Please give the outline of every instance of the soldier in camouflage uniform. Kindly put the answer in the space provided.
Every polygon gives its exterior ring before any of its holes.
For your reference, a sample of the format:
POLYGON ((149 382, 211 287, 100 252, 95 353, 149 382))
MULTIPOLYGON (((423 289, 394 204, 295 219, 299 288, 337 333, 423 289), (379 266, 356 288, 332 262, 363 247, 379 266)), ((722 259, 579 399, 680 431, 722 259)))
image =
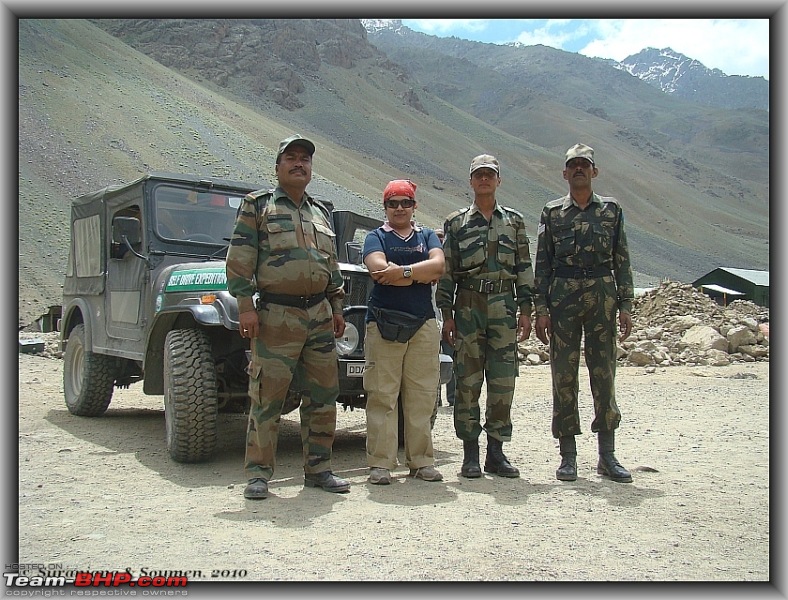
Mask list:
POLYGON ((506 477, 519 477, 519 470, 510 463, 502 450, 502 443, 511 441, 512 425, 510 415, 517 372, 517 343, 530 336, 533 286, 533 272, 523 216, 517 211, 497 204, 495 193, 501 181, 499 163, 495 157, 485 154, 473 158, 470 168, 470 184, 474 192, 474 204, 448 215, 444 225, 446 273, 437 285, 436 304, 443 316, 443 338, 454 348, 456 383, 454 410, 454 426, 457 437, 463 441, 464 454, 461 475, 470 478, 481 477, 478 438, 483 428, 487 434, 487 452, 484 471, 506 477), (479 399, 484 380, 488 383, 484 427, 482 427, 479 399))
POLYGON ((621 415, 615 399, 614 383, 617 353, 616 336, 616 315, 618 311, 619 341, 625 340, 632 331, 631 311, 634 294, 633 280, 622 210, 616 198, 600 196, 592 191, 592 179, 598 175, 593 149, 583 144, 577 144, 567 151, 563 176, 569 185, 569 193, 564 197, 548 202, 542 211, 538 232, 535 278, 536 335, 545 344, 549 343, 553 388, 552 435, 558 439, 562 460, 556 474, 558 480, 573 481, 577 479, 576 447, 575 436, 581 433, 578 403, 578 379, 581 339, 584 335, 584 352, 594 404, 595 416, 590 429, 598 435, 599 458, 597 472, 617 482, 632 482, 631 474, 616 460, 614 431, 620 424, 621 415))
POLYGON ((311 178, 314 143, 296 134, 280 142, 276 160, 277 187, 273 190, 261 190, 247 195, 239 209, 227 256, 227 279, 229 291, 238 301, 240 335, 250 340, 252 358, 248 368, 251 404, 248 425, 245 466, 248 482, 243 495, 250 499, 262 499, 268 496, 268 484, 274 472, 279 422, 288 390, 296 372, 303 376, 304 393, 300 413, 306 487, 318 487, 331 492, 347 492, 351 484, 331 473, 331 458, 336 422, 336 401, 339 391, 335 338, 343 335, 345 324, 342 313, 344 295, 343 280, 338 267, 333 233, 324 208, 304 191, 311 178), (254 293, 260 293, 256 307, 253 297, 254 293))

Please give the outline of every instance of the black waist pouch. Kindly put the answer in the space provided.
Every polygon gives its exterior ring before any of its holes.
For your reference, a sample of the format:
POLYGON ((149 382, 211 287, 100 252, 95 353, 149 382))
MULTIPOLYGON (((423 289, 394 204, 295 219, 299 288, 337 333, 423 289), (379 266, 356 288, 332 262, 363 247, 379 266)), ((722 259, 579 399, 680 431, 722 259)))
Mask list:
POLYGON ((374 316, 378 328, 383 339, 390 341, 395 341, 404 343, 410 340, 415 334, 431 317, 418 317, 405 312, 391 309, 385 309, 374 307, 370 307, 374 316))

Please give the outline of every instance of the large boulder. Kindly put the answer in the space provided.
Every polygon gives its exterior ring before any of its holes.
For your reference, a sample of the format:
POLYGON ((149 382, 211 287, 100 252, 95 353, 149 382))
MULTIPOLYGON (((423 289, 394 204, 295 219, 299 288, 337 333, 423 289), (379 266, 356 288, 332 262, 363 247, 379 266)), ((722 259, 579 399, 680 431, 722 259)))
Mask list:
POLYGON ((729 344, 727 339, 720 334, 717 330, 712 327, 705 325, 695 325, 685 332, 681 339, 682 343, 698 347, 700 351, 716 350, 727 352, 729 344))
POLYGON ((769 356, 769 351, 767 347, 760 345, 743 345, 738 348, 738 351, 745 355, 750 356, 754 358, 765 358, 769 356))
MULTIPOLYGON (((756 334, 753 329, 746 325, 740 325, 731 328, 726 335, 729 346, 728 351, 731 353, 737 352, 741 346, 750 345, 754 345, 757 341, 756 334)), ((753 328, 757 328, 757 323, 755 323, 753 328)))
POLYGON ((634 364, 638 366, 645 366, 654 364, 654 359, 651 354, 647 351, 640 348, 635 348, 629 352, 627 357, 630 363, 634 364))

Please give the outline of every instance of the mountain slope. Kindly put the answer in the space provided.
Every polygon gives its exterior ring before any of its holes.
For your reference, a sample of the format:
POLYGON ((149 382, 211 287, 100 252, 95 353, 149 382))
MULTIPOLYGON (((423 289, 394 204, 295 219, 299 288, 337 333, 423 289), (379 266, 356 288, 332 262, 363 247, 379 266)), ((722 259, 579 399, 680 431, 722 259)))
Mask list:
POLYGON ((692 102, 707 106, 732 109, 741 108, 752 108, 769 111, 769 82, 762 77, 728 76, 718 69, 709 69, 699 62, 669 48, 659 49, 647 48, 624 59, 618 64, 624 70, 666 93, 692 102))
POLYGON ((675 255, 682 267, 692 269, 691 250, 704 254, 721 242, 738 247, 736 259, 722 247, 701 261, 733 260, 768 266, 768 207, 769 123, 766 111, 708 109, 673 98, 622 71, 595 60, 542 46, 512 47, 430 36, 415 32, 394 22, 390 27, 372 29, 368 36, 377 46, 405 68, 428 91, 515 136, 558 153, 579 139, 596 147, 601 173, 596 187, 619 198, 628 208, 628 218, 648 250, 635 261, 641 268, 658 254, 675 255), (670 247, 671 242, 686 249, 687 259, 670 247))
MULTIPOLYGON (((92 22, 79 20, 22 20, 19 33, 19 233, 20 323, 29 322, 60 299, 71 199, 81 193, 137 177, 146 170, 155 169, 213 175, 268 184, 273 180, 273 156, 278 141, 295 130, 312 138, 318 146, 311 192, 330 197, 341 207, 381 217, 380 192, 389 179, 408 176, 418 182, 420 205, 417 217, 427 225, 438 226, 449 212, 470 202, 467 171, 471 156, 483 152, 494 152, 504 165, 500 201, 525 213, 535 249, 536 221, 543 203, 566 192, 561 172, 563 150, 580 139, 596 147, 600 164, 599 192, 619 197, 625 207, 638 285, 649 285, 664 277, 687 282, 720 265, 768 269, 768 182, 722 173, 714 168, 721 161, 712 130, 699 128, 683 146, 687 157, 671 148, 682 146, 673 134, 630 129, 599 112, 620 108, 594 102, 584 108, 553 101, 551 94, 532 88, 507 89, 506 80, 522 76, 484 69, 487 87, 474 86, 479 63, 471 49, 464 58, 435 53, 434 84, 424 84, 413 64, 371 45, 358 20, 233 20, 127 21, 134 28, 107 33, 92 22), (117 34, 158 58, 154 60, 120 40, 117 34), (707 162, 699 138, 716 152, 707 162)), ((676 123, 670 98, 658 101, 647 95, 659 93, 641 81, 634 90, 624 85, 631 77, 610 67, 603 75, 622 79, 622 93, 641 95, 637 109, 655 123, 676 123)), ((678 115, 691 127, 713 117, 711 112, 678 115)), ((730 153, 743 162, 750 143, 745 137, 730 153)), ((559 65, 561 56, 548 53, 543 59, 559 65)), ((728 141, 721 119, 717 136, 728 141)), ((113 19, 101 23, 111 30, 113 19)))

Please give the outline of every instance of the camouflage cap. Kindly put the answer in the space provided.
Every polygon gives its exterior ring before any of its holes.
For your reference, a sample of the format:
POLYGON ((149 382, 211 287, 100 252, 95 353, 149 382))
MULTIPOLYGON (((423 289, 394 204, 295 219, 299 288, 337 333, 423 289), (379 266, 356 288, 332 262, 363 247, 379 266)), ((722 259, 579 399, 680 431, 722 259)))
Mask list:
POLYGON ((483 154, 475 157, 472 161, 470 167, 470 176, 475 171, 481 168, 489 168, 500 174, 499 162, 494 156, 487 154, 483 154))
POLYGON ((566 153, 565 164, 575 158, 584 158, 590 161, 593 166, 595 164, 593 156, 594 156, 594 149, 584 144, 578 143, 568 149, 566 153))
POLYGON ((315 147, 314 143, 298 134, 294 134, 280 142, 276 158, 278 159, 290 145, 294 144, 302 146, 307 149, 311 157, 315 151, 315 147))

